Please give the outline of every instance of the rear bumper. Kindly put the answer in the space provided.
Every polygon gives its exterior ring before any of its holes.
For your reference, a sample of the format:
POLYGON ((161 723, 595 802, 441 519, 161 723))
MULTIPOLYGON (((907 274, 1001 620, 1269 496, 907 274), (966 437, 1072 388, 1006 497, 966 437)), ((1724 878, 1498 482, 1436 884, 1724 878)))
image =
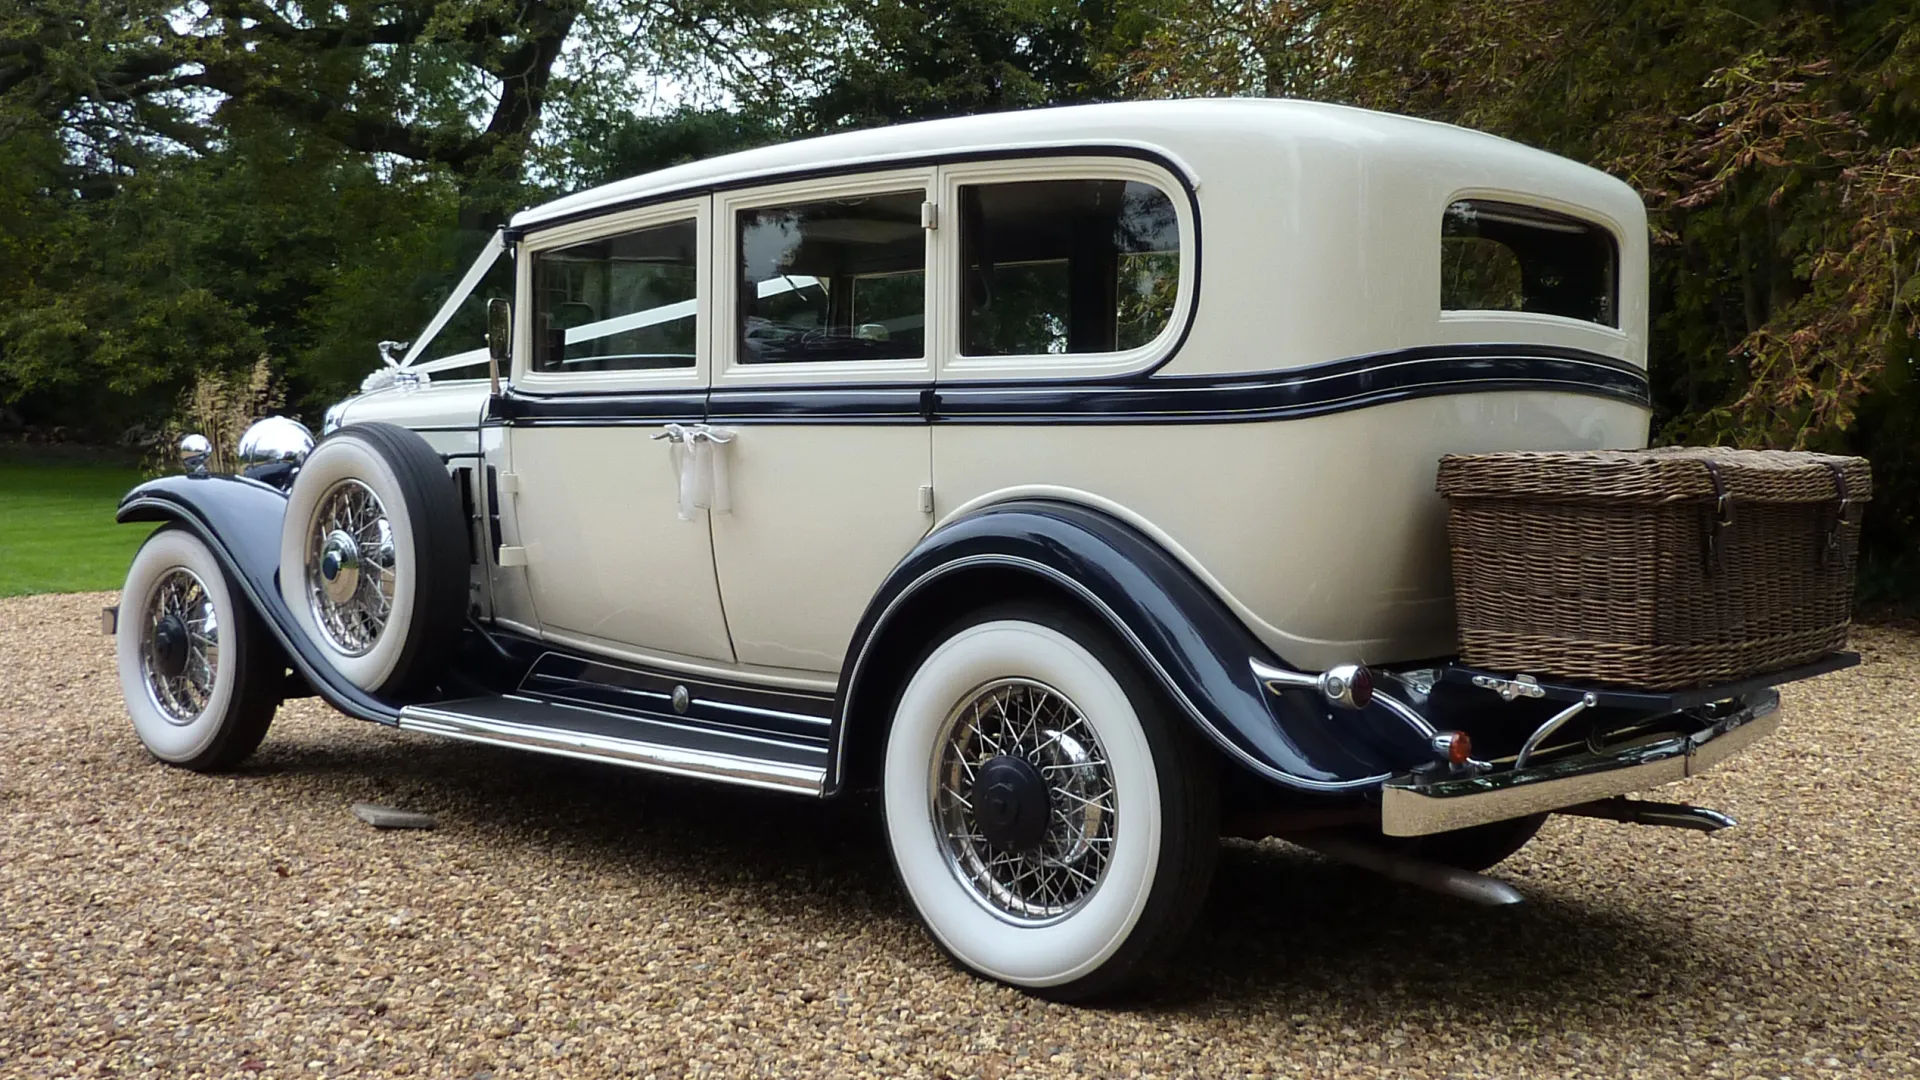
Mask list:
POLYGON ((1627 794, 1701 773, 1774 732, 1780 721, 1778 693, 1767 690, 1750 695, 1741 708, 1694 731, 1621 749, 1563 757, 1532 767, 1436 781, 1410 775, 1392 778, 1383 785, 1383 833, 1394 836, 1419 836, 1540 813, 1603 798, 1627 794))

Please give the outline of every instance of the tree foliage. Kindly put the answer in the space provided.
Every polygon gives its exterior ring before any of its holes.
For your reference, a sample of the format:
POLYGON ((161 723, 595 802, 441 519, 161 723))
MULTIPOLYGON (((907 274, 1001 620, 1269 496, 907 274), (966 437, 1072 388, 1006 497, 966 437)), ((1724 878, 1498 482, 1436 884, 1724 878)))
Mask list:
POLYGON ((492 227, 514 208, 566 190, 775 139, 904 120, 1120 97, 1256 94, 1345 102, 1477 127, 1605 168, 1644 192, 1655 228, 1652 363, 1660 438, 1860 451, 1874 458, 1880 487, 1868 529, 1876 561, 1920 581, 1920 378, 1914 378, 1920 322, 1920 26, 1911 3, 1892 0, 1400 0, 458 0, 24 0, 0 11, 0 424, 80 424, 100 436, 159 420, 200 371, 246 372, 264 357, 298 406, 315 411, 373 364, 372 342, 419 327, 492 227))

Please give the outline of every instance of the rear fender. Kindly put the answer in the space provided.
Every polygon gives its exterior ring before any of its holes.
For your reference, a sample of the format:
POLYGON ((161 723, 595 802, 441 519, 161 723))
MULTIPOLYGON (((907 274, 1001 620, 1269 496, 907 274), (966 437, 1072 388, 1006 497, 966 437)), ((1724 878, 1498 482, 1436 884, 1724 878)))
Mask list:
POLYGON ((287 501, 285 490, 240 475, 169 476, 138 485, 121 500, 116 517, 119 522, 152 521, 175 523, 194 532, 208 545, 253 609, 272 632, 290 663, 325 700, 349 715, 386 724, 397 724, 398 708, 371 695, 338 675, 292 616, 277 585, 280 542, 287 501))
POLYGON ((986 600, 1042 595, 1075 605, 1107 626, 1166 692, 1169 702, 1233 762, 1274 784, 1305 793, 1339 794, 1377 789, 1382 780, 1432 758, 1431 748, 1402 720, 1376 705, 1360 711, 1338 710, 1312 691, 1273 693, 1255 677, 1251 661, 1288 668, 1186 567, 1143 533, 1105 513, 1065 501, 1025 500, 989 506, 934 531, 896 568, 872 600, 853 637, 837 703, 827 790, 865 780, 884 740, 892 704, 909 673, 904 668, 940 627, 986 600))

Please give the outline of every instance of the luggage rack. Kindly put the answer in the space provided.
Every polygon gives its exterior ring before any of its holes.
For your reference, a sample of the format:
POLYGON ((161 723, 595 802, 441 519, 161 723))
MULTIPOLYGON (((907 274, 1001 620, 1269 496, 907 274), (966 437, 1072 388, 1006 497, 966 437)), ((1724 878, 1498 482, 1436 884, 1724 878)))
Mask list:
POLYGON ((1764 689, 1849 668, 1860 663, 1859 653, 1841 651, 1830 653, 1810 663, 1729 682, 1672 691, 1646 691, 1571 682, 1542 680, 1526 674, 1509 675, 1452 664, 1439 669, 1442 682, 1468 685, 1491 691, 1510 701, 1519 697, 1580 703, 1589 708, 1614 708, 1653 713, 1677 712, 1738 697, 1764 689))

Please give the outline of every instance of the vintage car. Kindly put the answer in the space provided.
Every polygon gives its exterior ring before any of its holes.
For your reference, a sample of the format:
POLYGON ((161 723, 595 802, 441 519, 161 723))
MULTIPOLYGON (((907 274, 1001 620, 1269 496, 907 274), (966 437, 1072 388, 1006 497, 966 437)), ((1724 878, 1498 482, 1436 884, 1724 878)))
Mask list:
POLYGON ((1714 812, 1619 796, 1697 772, 1774 730, 1780 684, 1846 660, 1683 693, 1609 689, 1460 665, 1436 459, 1456 451, 1644 447, 1648 436, 1648 228, 1635 191, 1598 171, 1500 138, 1428 122, 1299 101, 1218 100, 1097 105, 918 123, 751 150, 620 181, 522 212, 499 233, 417 342, 388 344, 362 391, 328 411, 319 441, 290 418, 266 418, 241 440, 237 475, 209 475, 205 439, 185 440, 186 474, 143 483, 123 500, 121 520, 164 522, 137 555, 110 623, 134 729, 158 759, 197 770, 230 767, 257 747, 283 697, 315 693, 348 715, 405 729, 820 799, 874 789, 902 888, 940 946, 971 971, 1059 999, 1118 992, 1172 952, 1208 889, 1221 835, 1276 836, 1455 895, 1508 903, 1515 890, 1479 872, 1519 849, 1554 811, 1711 830, 1732 822, 1714 812))

